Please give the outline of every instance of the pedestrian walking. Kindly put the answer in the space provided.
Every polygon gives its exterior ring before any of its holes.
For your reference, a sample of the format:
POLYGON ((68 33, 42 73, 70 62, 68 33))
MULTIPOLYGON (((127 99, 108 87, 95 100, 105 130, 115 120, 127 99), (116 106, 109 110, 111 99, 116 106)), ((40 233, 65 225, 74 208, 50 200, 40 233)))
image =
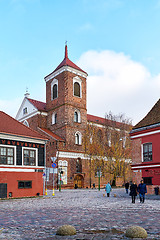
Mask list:
POLYGON ((112 189, 110 184, 109 181, 106 185, 105 190, 107 194, 107 197, 111 196, 110 195, 110 193, 112 189))
POLYGON ((143 180, 141 180, 141 182, 138 186, 137 190, 139 194, 140 202, 140 203, 144 203, 145 199, 145 195, 147 192, 146 183, 145 185, 143 180))
POLYGON ((132 203, 135 203, 135 201, 137 194, 137 184, 135 182, 131 184, 130 189, 130 195, 132 198, 132 203))
POLYGON ((126 182, 125 185, 126 192, 128 195, 129 183, 130 182, 126 182))

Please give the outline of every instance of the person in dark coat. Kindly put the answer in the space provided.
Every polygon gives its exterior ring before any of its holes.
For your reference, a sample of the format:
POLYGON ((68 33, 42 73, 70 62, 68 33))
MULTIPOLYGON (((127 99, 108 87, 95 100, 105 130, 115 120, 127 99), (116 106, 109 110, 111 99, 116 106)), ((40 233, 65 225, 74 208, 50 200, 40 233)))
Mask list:
POLYGON ((145 193, 147 193, 146 183, 145 185, 143 180, 141 180, 141 182, 138 186, 137 190, 139 193, 140 203, 144 203, 145 199, 145 193))
POLYGON ((135 199, 137 195, 137 184, 135 182, 131 184, 130 189, 130 195, 132 198, 132 203, 135 203, 135 199))
POLYGON ((128 195, 129 183, 130 182, 126 182, 125 185, 126 192, 128 195))

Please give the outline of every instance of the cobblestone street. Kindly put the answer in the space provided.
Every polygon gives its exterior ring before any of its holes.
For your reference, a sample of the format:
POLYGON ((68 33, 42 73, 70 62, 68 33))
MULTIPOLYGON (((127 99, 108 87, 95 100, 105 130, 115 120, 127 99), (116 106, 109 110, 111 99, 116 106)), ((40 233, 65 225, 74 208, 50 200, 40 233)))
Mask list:
POLYGON ((113 189, 110 198, 104 197, 105 192, 102 188, 100 192, 96 189, 76 190, 63 190, 60 192, 55 190, 55 196, 52 198, 52 191, 48 191, 48 195, 44 197, 3 200, 0 201, 0 239, 12 240, 29 239, 63 239, 92 239, 96 240, 107 239, 129 239, 124 236, 125 229, 132 225, 138 225, 144 228, 148 234, 148 239, 160 239, 160 196, 146 196, 146 200, 144 204, 140 204, 137 198, 135 204, 131 204, 131 198, 126 194, 124 189, 113 189), (65 224, 73 225, 76 229, 78 233, 74 236, 57 236, 56 233, 58 227, 65 224))

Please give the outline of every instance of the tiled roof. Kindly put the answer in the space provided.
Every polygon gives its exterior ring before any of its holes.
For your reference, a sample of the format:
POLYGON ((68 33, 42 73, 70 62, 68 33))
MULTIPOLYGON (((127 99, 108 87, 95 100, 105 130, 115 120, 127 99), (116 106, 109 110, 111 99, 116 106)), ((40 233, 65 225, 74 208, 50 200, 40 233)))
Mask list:
POLYGON ((65 56, 63 60, 53 72, 46 76, 46 77, 50 75, 58 70, 62 67, 65 66, 69 66, 80 71, 86 73, 84 74, 88 74, 80 68, 75 64, 68 58, 68 54, 67 45, 65 47, 65 56))
POLYGON ((6 134, 10 134, 13 135, 26 137, 45 140, 47 139, 43 137, 43 136, 34 130, 33 130, 25 125, 19 122, 7 114, 1 111, 0 112, 0 133, 6 134))
POLYGON ((46 103, 32 99, 28 98, 29 101, 40 111, 46 111, 46 103))
POLYGON ((52 132, 51 130, 44 128, 39 128, 42 132, 48 135, 49 135, 55 139, 60 141, 64 141, 64 139, 63 139, 57 135, 52 132))
POLYGON ((145 117, 137 124, 132 128, 134 129, 140 128, 144 127, 160 123, 160 98, 157 102, 145 117))
MULTIPOLYGON (((93 115, 87 114, 87 121, 89 122, 93 122, 99 124, 105 125, 107 120, 107 125, 108 123, 111 127, 113 125, 111 120, 108 120, 104 118, 98 117, 93 115)), ((116 122, 115 121, 115 126, 118 128, 120 128, 123 124, 124 123, 116 122)))

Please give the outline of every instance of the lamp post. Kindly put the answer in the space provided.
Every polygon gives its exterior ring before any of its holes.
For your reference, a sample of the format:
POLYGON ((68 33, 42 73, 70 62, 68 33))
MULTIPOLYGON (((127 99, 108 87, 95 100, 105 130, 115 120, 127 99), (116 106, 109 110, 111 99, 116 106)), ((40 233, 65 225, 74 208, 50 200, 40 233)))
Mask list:
POLYGON ((53 191, 52 196, 54 196, 55 195, 54 190, 54 168, 57 166, 55 162, 57 158, 55 157, 51 157, 51 159, 53 163, 52 162, 53 172, 53 191))
POLYGON ((60 175, 59 180, 59 191, 61 191, 61 180, 62 182, 61 178, 61 174, 63 174, 62 168, 60 166, 59 171, 59 175, 60 173, 59 177, 60 175))
POLYGON ((101 171, 101 167, 98 167, 98 189, 100 192, 100 181, 101 171))

